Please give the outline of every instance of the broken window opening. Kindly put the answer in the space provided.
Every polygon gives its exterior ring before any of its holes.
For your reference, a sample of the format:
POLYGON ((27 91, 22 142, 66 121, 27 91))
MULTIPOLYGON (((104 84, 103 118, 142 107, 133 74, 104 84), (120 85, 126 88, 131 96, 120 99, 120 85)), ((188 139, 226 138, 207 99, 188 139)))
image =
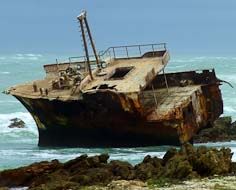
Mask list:
POLYGON ((135 67, 118 67, 120 68, 116 68, 113 72, 113 74, 108 78, 111 79, 115 80, 122 79, 135 67))

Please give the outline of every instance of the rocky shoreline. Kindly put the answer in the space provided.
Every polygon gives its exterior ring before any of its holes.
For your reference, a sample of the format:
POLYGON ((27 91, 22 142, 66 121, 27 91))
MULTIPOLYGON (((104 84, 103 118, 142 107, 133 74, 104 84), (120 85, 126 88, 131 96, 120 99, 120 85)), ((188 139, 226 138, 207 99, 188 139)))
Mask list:
POLYGON ((75 189, 118 189, 123 186, 128 186, 130 190, 131 187, 146 189, 159 187, 163 187, 167 184, 173 184, 181 182, 182 180, 197 179, 217 175, 236 175, 236 164, 231 161, 232 155, 231 150, 227 148, 223 148, 219 150, 214 148, 198 147, 194 148, 191 144, 187 144, 178 150, 174 148, 168 150, 162 159, 156 157, 146 156, 141 163, 134 166, 127 162, 116 160, 109 161, 109 156, 105 154, 90 157, 84 155, 64 163, 60 163, 58 160, 46 161, 32 164, 28 166, 15 169, 7 170, 0 172, 0 187, 5 189, 15 187, 28 187, 32 190, 75 189))
POLYGON ((225 142, 233 140, 236 140, 236 121, 232 122, 232 118, 230 117, 220 117, 220 118, 216 120, 213 124, 213 126, 209 126, 208 128, 203 129, 194 137, 193 142, 195 143, 199 143, 218 142, 225 142))
MULTIPOLYGON (((230 187, 235 185, 231 180, 236 180, 236 164, 231 159, 233 154, 230 149, 226 148, 217 149, 213 148, 207 148, 203 146, 198 147, 194 147, 190 144, 186 144, 179 149, 170 148, 166 153, 162 159, 156 157, 146 156, 140 164, 132 165, 127 162, 116 160, 109 160, 109 155, 105 154, 90 157, 83 155, 65 163, 61 163, 57 160, 38 162, 25 167, 21 167, 16 169, 5 170, 0 172, 0 190, 6 190, 16 188, 37 190, 84 189, 99 189, 103 190, 122 189, 161 189, 165 190, 178 189, 234 189, 230 187)), ((212 127, 201 130, 194 138, 194 143, 200 143, 236 140, 236 122, 232 122, 231 117, 222 117, 215 121, 212 127)))

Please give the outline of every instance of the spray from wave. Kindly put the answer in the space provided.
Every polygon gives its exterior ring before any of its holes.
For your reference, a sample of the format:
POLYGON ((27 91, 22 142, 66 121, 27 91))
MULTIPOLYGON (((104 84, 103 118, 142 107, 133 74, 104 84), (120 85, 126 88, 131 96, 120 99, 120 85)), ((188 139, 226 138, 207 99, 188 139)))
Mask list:
POLYGON ((38 132, 35 123, 33 119, 29 113, 19 112, 15 112, 17 113, 5 114, 0 114, 0 131, 1 129, 0 143, 9 142, 15 142, 15 141, 19 142, 23 142, 38 138, 38 132), (21 129, 15 128, 11 128, 7 127, 9 126, 11 122, 10 120, 14 118, 17 118, 22 119, 25 123, 25 128, 19 128, 21 129))

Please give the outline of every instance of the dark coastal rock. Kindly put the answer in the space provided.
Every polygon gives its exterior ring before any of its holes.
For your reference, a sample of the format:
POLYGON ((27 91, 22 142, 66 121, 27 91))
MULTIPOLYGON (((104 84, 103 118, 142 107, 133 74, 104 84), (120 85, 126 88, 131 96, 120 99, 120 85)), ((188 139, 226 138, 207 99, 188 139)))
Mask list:
POLYGON ((10 120, 11 122, 11 124, 7 127, 12 128, 25 128, 25 122, 22 120, 18 118, 14 118, 10 120))
POLYGON ((230 169, 231 168, 230 174, 231 173, 232 175, 236 175, 236 162, 232 162, 231 165, 230 169))
POLYGON ((75 182, 83 186, 86 185, 105 184, 106 184, 110 182, 113 178, 113 174, 112 173, 109 169, 105 168, 91 168, 89 169, 74 175, 71 179, 70 181, 75 182))
POLYGON ((215 121, 211 127, 203 129, 194 137, 194 143, 199 143, 216 142, 225 141, 236 140, 236 122, 233 122, 232 124, 232 118, 230 117, 221 117, 215 121))
POLYGON ((167 151, 164 156, 162 160, 163 165, 165 165, 169 160, 170 159, 176 155, 177 153, 177 149, 173 148, 171 148, 168 150, 167 151))
POLYGON ((186 156, 182 155, 176 155, 170 159, 166 164, 164 168, 164 176, 168 178, 179 179, 189 178, 188 177, 191 173, 192 175, 193 170, 192 166, 189 162, 186 156))
POLYGON ((63 167, 64 169, 69 171, 70 172, 76 172, 78 168, 79 169, 86 169, 90 167, 90 166, 87 160, 88 156, 85 154, 86 155, 81 155, 81 156, 67 162, 63 165, 63 167))
POLYGON ((137 179, 146 180, 152 178, 153 176, 158 177, 161 175, 163 168, 162 163, 162 159, 160 159, 156 157, 151 158, 149 155, 145 157, 142 163, 136 165, 135 167, 135 171, 136 177, 137 179))
POLYGON ((122 161, 115 160, 110 162, 108 167, 109 167, 116 179, 122 179, 129 180, 134 179, 135 175, 134 177, 134 172, 133 167, 130 163, 122 161))
POLYGON ((54 161, 48 162, 46 161, 32 164, 28 166, 19 168, 17 169, 7 170, 0 172, 0 187, 3 186, 7 186, 11 187, 18 186, 27 186, 31 184, 37 177, 42 175, 49 174, 58 169, 63 165, 56 160, 52 160, 54 161))
POLYGON ((222 148, 219 150, 215 148, 207 148, 203 146, 196 148, 189 144, 186 144, 181 148, 180 153, 186 156, 193 169, 193 171, 195 171, 201 176, 207 176, 225 174, 230 172, 231 164, 231 159, 233 154, 229 148, 222 148))
POLYGON ((7 187, 28 186, 34 190, 63 189, 79 189, 83 186, 97 185, 101 185, 105 186, 114 180, 140 180, 144 181, 151 180, 156 180, 164 178, 174 180, 178 179, 179 180, 216 175, 236 173, 236 165, 231 162, 232 154, 230 150, 231 149, 223 148, 219 150, 213 148, 199 147, 194 147, 190 144, 186 144, 178 150, 173 148, 169 149, 162 159, 156 157, 146 156, 141 163, 134 166, 127 162, 115 160, 108 162, 109 156, 105 154, 97 156, 88 157, 86 154, 62 164, 56 160, 49 162, 41 162, 33 164, 29 166, 19 168, 0 172, 0 187, 7 187))
POLYGON ((0 190, 11 190, 7 187, 0 187, 0 190))
POLYGON ((43 184, 45 183, 38 185, 40 186, 30 187, 29 186, 29 190, 77 190, 81 189, 81 187, 78 183, 62 180, 58 181, 54 180, 56 181, 50 181, 50 182, 43 184))

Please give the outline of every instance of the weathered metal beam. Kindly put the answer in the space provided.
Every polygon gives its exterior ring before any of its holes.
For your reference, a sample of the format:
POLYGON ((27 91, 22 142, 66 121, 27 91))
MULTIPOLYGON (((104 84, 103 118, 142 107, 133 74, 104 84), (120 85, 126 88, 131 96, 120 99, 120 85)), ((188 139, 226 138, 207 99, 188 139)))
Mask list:
POLYGON ((85 25, 87 29, 88 34, 91 44, 95 57, 98 69, 99 68, 101 68, 101 64, 99 62, 98 54, 97 53, 94 42, 92 36, 88 22, 87 23, 86 12, 85 15, 84 19, 85 25))
POLYGON ((86 56, 86 61, 89 72, 89 74, 91 78, 92 81, 93 79, 90 63, 88 49, 86 39, 84 28, 83 21, 85 17, 85 12, 82 12, 84 13, 80 13, 82 14, 77 17, 77 18, 80 24, 82 36, 83 41, 84 45, 84 48, 86 56))

